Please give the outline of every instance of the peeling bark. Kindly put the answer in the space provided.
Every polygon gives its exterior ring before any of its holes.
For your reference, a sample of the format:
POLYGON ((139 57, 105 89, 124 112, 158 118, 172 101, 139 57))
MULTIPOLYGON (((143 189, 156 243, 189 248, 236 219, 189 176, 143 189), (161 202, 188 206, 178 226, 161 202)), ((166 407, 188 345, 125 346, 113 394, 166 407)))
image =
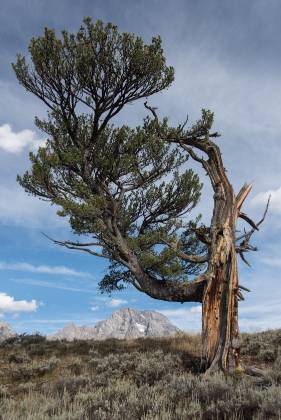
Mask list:
POLYGON ((196 155, 196 160, 200 160, 210 179, 214 192, 214 207, 210 230, 211 243, 209 249, 208 273, 209 277, 204 290, 202 306, 202 363, 210 372, 221 371, 227 372, 240 370, 238 315, 238 297, 239 293, 236 248, 236 223, 242 205, 252 186, 245 185, 242 189, 237 198, 227 177, 218 146, 208 139, 207 141, 192 139, 181 145, 188 151, 190 146, 204 151, 208 155, 208 160, 202 159, 196 155))

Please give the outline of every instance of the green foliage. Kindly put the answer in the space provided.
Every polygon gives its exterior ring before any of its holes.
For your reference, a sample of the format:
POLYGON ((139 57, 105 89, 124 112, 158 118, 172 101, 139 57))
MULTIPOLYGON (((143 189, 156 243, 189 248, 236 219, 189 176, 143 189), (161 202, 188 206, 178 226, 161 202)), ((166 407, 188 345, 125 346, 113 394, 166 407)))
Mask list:
MULTIPOLYGON (((108 123, 127 103, 149 96, 168 87, 173 80, 173 69, 166 66, 160 37, 153 38, 151 44, 145 44, 141 38, 127 33, 119 33, 117 27, 110 23, 105 25, 100 21, 93 23, 88 17, 76 35, 63 31, 61 38, 57 38, 54 31, 46 28, 43 36, 32 39, 29 48, 31 64, 20 54, 13 67, 20 83, 45 103, 49 109, 48 117, 44 120, 36 119, 36 126, 48 136, 46 145, 30 155, 31 170, 16 179, 27 192, 58 206, 58 215, 69 219, 73 233, 80 235, 89 235, 97 247, 89 253, 111 259, 109 271, 100 284, 101 289, 108 292, 117 289, 121 290, 125 284, 134 281, 128 255, 136 256, 140 270, 158 280, 188 280, 189 275, 196 274, 203 269, 203 265, 183 262, 175 248, 167 246, 167 242, 180 240, 180 246, 188 253, 190 249, 195 255, 203 255, 206 250, 197 239, 191 229, 198 220, 186 226, 182 221, 182 216, 191 211, 198 202, 202 185, 197 175, 182 166, 187 160, 187 155, 161 138, 159 131, 169 133, 167 118, 158 124, 149 117, 145 118, 142 125, 133 129, 125 125, 116 128, 108 123)), ((200 129, 209 130, 213 120, 213 114, 203 110, 200 129)))
POLYGON ((84 18, 84 24, 76 34, 70 34, 66 31, 62 31, 62 38, 57 38, 54 30, 46 28, 43 36, 32 39, 29 46, 32 65, 28 64, 24 56, 19 54, 13 67, 17 77, 24 87, 44 101, 52 111, 59 112, 62 117, 71 117, 71 123, 75 118, 75 110, 78 103, 82 104, 94 111, 96 120, 104 115, 104 127, 110 118, 118 112, 127 103, 143 97, 147 97, 168 87, 173 80, 174 74, 173 67, 166 67, 160 37, 154 37, 151 44, 145 44, 141 38, 128 33, 119 33, 118 28, 111 23, 105 25, 99 20, 94 24, 90 18, 84 18))

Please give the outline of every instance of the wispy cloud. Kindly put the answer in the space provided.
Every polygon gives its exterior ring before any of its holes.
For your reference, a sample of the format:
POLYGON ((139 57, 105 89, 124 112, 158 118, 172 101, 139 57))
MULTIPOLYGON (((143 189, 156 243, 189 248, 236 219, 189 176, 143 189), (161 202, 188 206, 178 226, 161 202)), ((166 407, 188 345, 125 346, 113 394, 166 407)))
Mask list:
POLYGON ((28 319, 17 323, 16 325, 19 326, 23 326, 26 324, 35 324, 33 325, 40 324, 64 324, 72 322, 78 325, 85 324, 92 324, 96 322, 100 321, 100 319, 92 318, 78 318, 76 319, 70 318, 66 319, 28 319))
POLYGON ((258 193, 253 199, 252 198, 251 204, 255 206, 265 205, 267 202, 269 195, 271 196, 270 203, 270 211, 277 214, 281 214, 281 187, 279 188, 274 190, 270 190, 263 192, 258 193))
POLYGON ((267 265, 275 267, 281 267, 281 257, 264 257, 263 259, 262 257, 260 261, 267 265))
POLYGON ((111 299, 106 305, 109 307, 116 307, 129 303, 126 300, 118 299, 111 299))
POLYGON ((247 331, 251 332, 264 330, 271 329, 281 328, 281 323, 280 300, 267 300, 266 298, 264 302, 260 302, 248 304, 247 305, 247 301, 242 303, 239 308, 239 326, 242 331, 247 331))
POLYGON ((35 312, 37 309, 39 305, 37 301, 33 299, 31 301, 23 300, 15 300, 15 298, 3 292, 0 292, 0 312, 3 313, 12 313, 17 312, 15 313, 24 312, 35 312))
POLYGON ((30 149, 35 149, 44 144, 44 141, 37 139, 35 133, 29 129, 25 129, 16 133, 12 129, 12 128, 9 124, 5 124, 0 127, 0 148, 8 152, 13 153, 18 153, 22 151, 26 146, 30 149))
POLYGON ((97 311, 101 308, 98 306, 93 306, 89 309, 91 309, 91 311, 97 311))
POLYGON ((202 309, 201 305, 198 305, 187 308, 172 309, 162 310, 157 310, 161 313, 169 318, 171 322, 179 328, 183 330, 192 332, 193 331, 199 331, 201 327, 201 315, 202 309))
POLYGON ((17 283, 20 284, 24 284, 34 286, 50 288, 64 290, 74 292, 88 293, 87 294, 96 292, 96 290, 92 289, 73 287, 62 284, 55 283, 47 281, 38 280, 30 279, 12 279, 12 281, 17 283))
MULTIPOLYGON (((243 302, 239 305, 239 326, 241 330, 250 332, 266 330, 266 329, 281 328, 280 300, 276 299, 276 300, 255 303, 243 302)), ((158 311, 169 318, 171 322, 183 330, 189 332, 196 331, 201 332, 201 323, 202 319, 201 314, 201 305, 197 305, 192 307, 184 309, 184 308, 175 309, 159 310, 158 311)))
POLYGON ((64 266, 53 266, 43 265, 35 266, 29 263, 12 263, 0 262, 0 270, 10 270, 23 272, 40 273, 45 274, 64 275, 80 277, 93 277, 89 273, 77 271, 73 269, 68 268, 64 266))
POLYGON ((0 185, 0 194, 1 198, 0 203, 0 223, 2 223, 27 227, 42 227, 46 228, 46 226, 66 226, 67 222, 64 218, 58 217, 56 214, 57 206, 51 207, 50 204, 42 201, 37 198, 29 196, 25 191, 14 183, 11 185, 0 185))

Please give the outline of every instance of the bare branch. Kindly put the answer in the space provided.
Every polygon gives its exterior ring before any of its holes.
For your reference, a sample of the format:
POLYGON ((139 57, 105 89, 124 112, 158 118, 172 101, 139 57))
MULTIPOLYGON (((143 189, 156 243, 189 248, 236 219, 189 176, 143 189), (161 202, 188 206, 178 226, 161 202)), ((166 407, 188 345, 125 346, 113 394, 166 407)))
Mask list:
POLYGON ((250 223, 253 228, 249 231, 244 233, 244 234, 237 238, 237 241, 243 239, 243 240, 236 249, 244 263, 251 267, 250 263, 247 261, 244 255, 244 252, 251 251, 257 251, 257 247, 252 246, 249 242, 253 234, 258 228, 264 220, 266 216, 269 206, 271 196, 269 196, 263 215, 259 222, 255 224, 254 222, 250 223))
POLYGON ((239 300, 243 300, 244 302, 245 299, 242 293, 238 290, 237 295, 239 299, 239 300))
POLYGON ((180 257, 184 260, 190 262, 201 264, 208 262, 209 256, 207 255, 199 256, 195 255, 187 254, 179 249, 179 241, 175 242, 168 242, 162 238, 161 237, 161 242, 165 243, 166 245, 175 251, 178 255, 180 257))
POLYGON ((180 124, 178 128, 178 133, 181 134, 187 123, 189 118, 188 114, 187 113, 186 119, 182 125, 180 124))
POLYGON ((239 289, 249 292, 251 292, 251 290, 245 287, 240 284, 238 286, 239 289))
MULTIPOLYGON (((256 223, 255 226, 258 227, 262 224, 265 219, 266 215, 268 211, 269 206, 271 197, 271 195, 269 195, 265 209, 262 217, 259 222, 256 223)), ((246 232, 235 240, 238 241, 245 238, 245 239, 249 241, 249 240, 252 235, 256 230, 257 229, 252 228, 251 230, 247 232, 245 231, 246 232)))
MULTIPOLYGON (((77 245, 72 245, 70 244, 75 244, 75 242, 67 241, 63 241, 55 240, 44 233, 42 234, 54 243, 58 245, 63 246, 69 249, 72 249, 82 251, 98 257, 106 258, 107 259, 111 259, 111 258, 99 252, 86 248, 84 248, 80 247, 84 245, 81 244, 77 245)), ((103 246, 99 244, 98 246, 103 246)))
POLYGON ((243 252, 240 251, 239 254, 241 258, 244 262, 244 263, 250 267, 251 267, 250 263, 247 261, 243 253, 243 252))
POLYGON ((251 225, 254 230, 259 230, 257 226, 253 221, 253 220, 249 218, 250 217, 245 214, 246 213, 239 212, 238 217, 242 218, 244 220, 251 225))
MULTIPOLYGON (((83 243, 78 242, 66 241, 62 241, 66 244, 69 245, 78 246, 76 247, 93 246, 98 246, 102 247, 103 245, 99 243, 95 242, 83 243)), ((43 232, 41 232, 45 237, 53 241, 55 241, 43 232)))
POLYGON ((192 158, 196 161, 202 164, 202 165, 205 169, 206 161, 202 158, 201 158, 195 153, 193 149, 185 144, 181 141, 179 143, 182 148, 187 151, 192 158))
POLYGON ((252 184, 249 184, 245 183, 239 192, 236 197, 236 203, 238 211, 240 210, 245 200, 250 192, 252 188, 252 184))
POLYGON ((158 123, 159 121, 156 111, 154 110, 158 109, 154 107, 150 107, 147 103, 147 100, 144 104, 144 105, 153 115, 156 122, 158 123))

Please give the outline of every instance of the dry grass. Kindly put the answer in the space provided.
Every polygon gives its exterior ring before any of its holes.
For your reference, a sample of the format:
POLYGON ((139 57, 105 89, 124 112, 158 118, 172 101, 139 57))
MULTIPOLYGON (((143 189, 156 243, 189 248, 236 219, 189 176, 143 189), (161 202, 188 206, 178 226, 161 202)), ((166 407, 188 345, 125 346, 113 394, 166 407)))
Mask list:
POLYGON ((35 420, 52 418, 57 419, 132 420, 233 419, 281 419, 281 331, 270 331, 265 333, 250 335, 244 333, 242 353, 247 363, 266 369, 268 378, 262 384, 247 376, 227 378, 220 375, 209 377, 200 373, 200 336, 191 336, 180 334, 169 338, 122 340, 59 342, 49 342, 39 336, 24 336, 8 340, 0 346, 0 420, 24 419, 35 420))

